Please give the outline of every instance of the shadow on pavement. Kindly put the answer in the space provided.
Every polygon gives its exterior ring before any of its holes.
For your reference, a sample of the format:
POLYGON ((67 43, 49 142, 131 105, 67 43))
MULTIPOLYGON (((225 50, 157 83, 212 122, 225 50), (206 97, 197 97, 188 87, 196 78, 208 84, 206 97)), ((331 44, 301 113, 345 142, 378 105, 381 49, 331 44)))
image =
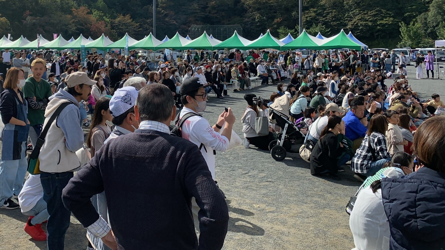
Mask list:
POLYGON ((239 218, 232 218, 232 216, 229 220, 228 227, 228 231, 238 233, 242 233, 253 236, 263 236, 265 233, 264 229, 246 220, 239 218))
POLYGON ((231 204, 231 200, 226 200, 226 202, 228 206, 229 211, 240 215, 247 216, 251 216, 255 215, 254 213, 247 210, 246 210, 239 208, 234 207, 229 204, 231 204))

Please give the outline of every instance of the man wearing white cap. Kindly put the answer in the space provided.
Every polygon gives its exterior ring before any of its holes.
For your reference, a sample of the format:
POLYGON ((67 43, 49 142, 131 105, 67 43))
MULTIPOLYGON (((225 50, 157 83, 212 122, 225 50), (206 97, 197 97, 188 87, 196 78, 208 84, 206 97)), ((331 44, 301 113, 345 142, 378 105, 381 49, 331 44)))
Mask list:
POLYGON ((137 98, 138 92, 135 88, 131 86, 127 86, 119 89, 116 91, 110 101, 110 111, 113 117, 112 121, 115 126, 114 130, 112 132, 105 142, 106 143, 110 140, 118 137, 122 135, 128 134, 133 132, 139 127, 139 122, 136 120, 134 108, 137 98))
POLYGON ((47 227, 48 235, 48 250, 57 249, 63 249, 65 234, 69 226, 71 213, 64 206, 61 199, 62 190, 73 176, 73 171, 81 166, 75 152, 82 147, 84 140, 84 134, 80 124, 79 102, 83 100, 87 101, 91 92, 91 88, 96 82, 89 79, 86 73, 82 72, 77 72, 69 75, 66 79, 67 91, 62 89, 48 99, 50 99, 45 111, 45 119, 43 127, 50 126, 39 155, 41 175, 40 176, 44 194, 43 198, 47 204, 47 208, 49 215, 47 227), (52 124, 47 124, 52 116, 60 106, 65 103, 69 103, 59 114, 52 124))

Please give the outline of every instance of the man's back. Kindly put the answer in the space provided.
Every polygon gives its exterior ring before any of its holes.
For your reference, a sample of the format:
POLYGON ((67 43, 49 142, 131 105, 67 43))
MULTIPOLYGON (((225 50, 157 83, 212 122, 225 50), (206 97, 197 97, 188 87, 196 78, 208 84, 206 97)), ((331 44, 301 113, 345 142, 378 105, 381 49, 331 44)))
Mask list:
POLYGON ((222 247, 227 230, 228 214, 228 209, 223 197, 216 187, 203 158, 196 145, 181 138, 175 137, 165 133, 148 130, 138 130, 134 133, 118 137, 105 145, 98 151, 92 161, 75 176, 64 190, 64 203, 68 207, 84 226, 89 226, 97 220, 97 213, 91 212, 92 206, 78 206, 88 196, 105 190, 109 211, 110 223, 117 240, 125 249, 197 249, 198 243, 196 238, 190 205, 192 196, 196 198, 199 206, 209 208, 201 214, 201 231, 199 249, 218 249, 222 247))

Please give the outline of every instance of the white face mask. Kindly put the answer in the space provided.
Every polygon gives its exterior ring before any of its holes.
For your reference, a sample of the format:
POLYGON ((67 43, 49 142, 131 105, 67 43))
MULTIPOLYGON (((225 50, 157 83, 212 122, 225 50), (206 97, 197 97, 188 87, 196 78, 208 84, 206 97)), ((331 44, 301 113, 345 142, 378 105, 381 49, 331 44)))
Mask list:
POLYGON ((204 112, 206 108, 206 103, 208 102, 204 101, 200 101, 194 100, 197 102, 198 106, 197 105, 196 110, 199 114, 199 112, 204 112))
POLYGON ((406 105, 410 105, 411 104, 411 100, 409 98, 406 103, 408 104, 406 105))
POLYGON ((175 76, 179 76, 179 73, 177 72, 176 71, 175 76))
POLYGON ((211 72, 211 69, 208 69, 205 71, 210 72, 211 72))
POLYGON ((106 75, 107 74, 103 73, 101 75, 104 79, 106 75))
POLYGON ((190 76, 191 74, 192 76, 192 72, 190 71, 186 73, 190 76))
POLYGON ((19 82, 17 86, 19 88, 23 88, 25 86, 26 80, 24 79, 20 80, 19 81, 19 82))

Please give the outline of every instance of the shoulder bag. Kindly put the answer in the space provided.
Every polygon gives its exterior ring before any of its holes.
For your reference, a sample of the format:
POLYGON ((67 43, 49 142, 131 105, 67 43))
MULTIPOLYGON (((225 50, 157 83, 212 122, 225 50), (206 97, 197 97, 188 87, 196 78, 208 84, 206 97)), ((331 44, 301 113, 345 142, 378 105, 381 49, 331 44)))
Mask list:
POLYGON ((39 161, 39 156, 41 148, 43 145, 45 141, 46 135, 49 130, 49 129, 55 120, 59 115, 64 108, 70 104, 74 104, 70 102, 65 102, 60 105, 53 114, 49 120, 41 133, 31 154, 28 159, 28 172, 32 175, 40 174, 39 161))
POLYGON ((269 124, 268 117, 264 116, 258 116, 260 117, 256 117, 255 122, 255 130, 259 136, 265 136, 269 134, 269 124))

